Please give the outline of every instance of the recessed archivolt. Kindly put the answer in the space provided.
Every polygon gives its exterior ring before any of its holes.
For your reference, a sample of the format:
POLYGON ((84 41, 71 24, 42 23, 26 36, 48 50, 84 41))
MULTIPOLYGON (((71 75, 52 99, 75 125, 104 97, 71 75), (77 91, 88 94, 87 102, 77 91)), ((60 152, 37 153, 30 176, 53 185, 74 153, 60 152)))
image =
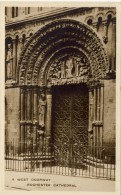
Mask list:
MULTIPOLYGON (((37 84, 38 82, 38 78, 39 78, 37 74, 39 72, 39 68, 41 71, 44 63, 45 64, 46 62, 54 52, 55 51, 59 50, 58 49, 62 47, 62 45, 66 47, 67 43, 67 42, 58 41, 58 42, 54 44, 54 49, 51 44, 50 46, 50 50, 48 46, 43 54, 42 52, 41 54, 37 60, 37 63, 35 63, 34 70, 36 70, 32 73, 36 73, 32 75, 35 75, 34 78, 37 84), (41 70, 40 68, 39 64, 40 65, 41 63, 41 70)), ((91 64, 92 64, 92 71, 95 67, 95 71, 99 69, 99 66, 97 66, 97 62, 95 62, 95 58, 97 54, 95 52, 95 55, 90 54, 92 53, 92 51, 88 51, 88 50, 86 47, 85 49, 83 43, 76 40, 68 40, 68 46, 71 46, 73 49, 74 45, 78 48, 82 50, 84 51, 82 52, 85 52, 89 59, 91 64)), ((97 57, 100 58, 100 56, 97 57)), ((103 69, 103 64, 102 67, 103 69)), ((96 76, 95 74, 94 76, 96 76)), ((30 70, 29 71, 30 73, 30 70)))
POLYGON ((73 47, 77 47, 82 50, 86 53, 90 60, 90 64, 93 64, 92 68, 93 76, 100 78, 104 78, 105 77, 105 73, 108 68, 108 62, 103 43, 101 41, 95 32, 89 27, 84 24, 81 23, 74 20, 69 20, 66 19, 62 20, 58 20, 46 25, 46 26, 41 29, 34 34, 27 43, 22 53, 19 61, 18 74, 17 76, 19 80, 18 79, 20 85, 28 84, 39 85, 38 80, 39 82, 38 76, 39 76, 38 72, 42 69, 43 64, 52 56, 54 52, 58 50, 58 48, 66 47, 70 46, 73 47))

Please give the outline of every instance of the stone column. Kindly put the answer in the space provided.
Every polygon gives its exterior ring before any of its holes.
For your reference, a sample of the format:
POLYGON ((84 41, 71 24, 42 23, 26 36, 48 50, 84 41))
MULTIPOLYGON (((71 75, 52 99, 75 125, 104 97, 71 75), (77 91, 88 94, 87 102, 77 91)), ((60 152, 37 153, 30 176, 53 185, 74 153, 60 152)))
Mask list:
POLYGON ((27 103, 26 101, 27 105, 26 103, 27 109, 27 113, 26 114, 27 118, 27 122, 30 123, 31 121, 31 113, 32 115, 31 110, 31 89, 29 88, 27 88, 27 103))
POLYGON ((102 122, 102 125, 100 127, 100 145, 102 148, 103 144, 103 120, 104 110, 103 112, 104 108, 104 86, 105 85, 101 84, 101 88, 100 91, 101 89, 100 102, 100 122, 102 122))
POLYGON ((16 67, 17 63, 16 65, 17 59, 17 50, 16 39, 14 39, 12 40, 13 44, 13 80, 17 79, 16 78, 16 67))
POLYGON ((37 147, 36 147, 38 143, 37 142, 37 126, 35 124, 33 127, 33 133, 32 131, 33 137, 32 135, 33 139, 33 150, 35 154, 37 151, 37 147))
POLYGON ((94 102, 93 100, 94 104, 94 115, 93 128, 93 156, 97 155, 96 154, 96 128, 95 123, 97 119, 97 88, 98 87, 94 86, 94 102))
POLYGON ((25 93, 24 88, 21 88, 20 101, 20 114, 21 118, 20 125, 20 148, 21 152, 24 152, 24 148, 25 134, 25 123, 24 125, 25 119, 25 93))
POLYGON ((38 125, 38 91, 37 87, 34 87, 33 92, 33 138, 34 150, 36 153, 36 145, 38 144, 37 141, 37 135, 38 137, 37 132, 38 127, 37 129, 38 125))
POLYGON ((97 121, 100 121, 100 86, 98 86, 97 89, 97 121))
POLYGON ((32 126, 31 122, 32 124, 31 118, 32 112, 31 108, 32 104, 31 105, 32 101, 32 94, 31 96, 32 92, 31 94, 32 91, 30 87, 27 87, 26 90, 25 104, 26 114, 25 112, 26 116, 26 121, 25 132, 26 130, 25 134, 26 150, 27 153, 31 153, 32 152, 31 148, 32 140, 33 135, 32 134, 32 129, 33 131, 32 126))
POLYGON ((104 102, 104 85, 102 83, 101 87, 100 92, 101 90, 100 101, 100 120, 102 123, 103 119, 103 110, 104 104, 103 106, 104 102))
POLYGON ((113 18, 113 22, 112 20, 113 24, 112 31, 113 31, 112 42, 112 70, 116 70, 116 18, 113 18))
POLYGON ((20 38, 18 39, 17 52, 17 59, 19 62, 20 55, 23 47, 22 38, 20 38))
POLYGON ((93 131, 92 127, 93 117, 93 89, 91 86, 89 89, 89 127, 88 131, 89 135, 89 150, 91 155, 92 155, 92 151, 93 147, 92 145, 93 131))
POLYGON ((102 20, 103 30, 103 37, 107 37, 107 22, 103 21, 102 20))
POLYGON ((38 112, 38 90, 35 86, 34 90, 34 94, 33 97, 34 95, 33 100, 33 120, 34 124, 37 124, 38 120, 38 114, 37 116, 38 112))
POLYGON ((94 88, 94 97, 93 101, 94 109, 94 122, 96 119, 96 88, 94 88))
POLYGON ((48 141, 50 141, 51 137, 51 128, 52 114, 52 97, 51 88, 49 88, 47 89, 46 98, 47 103, 46 116, 46 124, 45 135, 48 141))

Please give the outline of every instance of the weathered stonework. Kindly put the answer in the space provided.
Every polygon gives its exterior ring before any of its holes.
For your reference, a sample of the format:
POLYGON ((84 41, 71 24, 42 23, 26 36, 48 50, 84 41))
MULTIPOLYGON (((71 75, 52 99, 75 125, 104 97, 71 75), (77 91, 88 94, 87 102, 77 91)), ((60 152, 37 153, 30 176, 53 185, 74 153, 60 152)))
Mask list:
POLYGON ((6 108, 9 112, 6 116, 11 119, 6 120, 7 137, 13 136, 12 129, 16 131, 15 136, 23 142, 27 140, 35 143, 44 136, 50 141, 52 134, 53 99, 53 92, 56 87, 67 86, 86 86, 88 101, 87 100, 88 114, 88 127, 87 131, 89 144, 93 143, 102 146, 105 144, 115 143, 115 114, 112 114, 111 120, 108 117, 108 113, 112 113, 115 108, 115 89, 116 67, 116 12, 115 8, 90 8, 53 8, 41 13, 36 12, 29 15, 24 15, 26 10, 23 8, 19 8, 19 16, 10 19, 10 7, 8 12, 9 17, 8 22, 6 18, 6 80, 5 84, 6 88, 6 97, 8 104, 6 104, 6 108), (13 115, 10 116, 10 110, 13 109, 13 115), (11 108, 11 101, 13 106, 15 102, 15 108, 11 108), (17 91, 17 100, 16 98, 15 91, 17 91), (13 122, 15 116, 16 121, 13 122), (110 136, 107 135, 111 132, 110 136))
MULTIPOLYGON (((19 64, 21 64, 20 73, 21 75, 21 67, 22 69, 22 78, 21 76, 19 77, 20 81, 18 81, 22 84, 26 84, 27 81, 29 85, 30 84, 33 83, 34 85, 38 84, 38 76, 37 74, 40 70, 42 73, 40 65, 42 66, 43 62, 43 60, 45 64, 47 52, 48 53, 49 53, 48 57, 52 54, 49 52, 54 52, 57 48, 61 49, 60 45, 67 46, 75 47, 82 48, 82 53, 84 49, 84 51, 87 55, 90 64, 91 70, 93 77, 97 77, 97 79, 105 77, 105 73, 109 68, 107 57, 105 51, 101 42, 97 35, 90 29, 86 26, 83 24, 79 23, 75 21, 68 20, 64 20, 62 21, 58 21, 54 22, 36 33, 32 38, 34 39, 30 41, 29 46, 25 46, 27 47, 26 52, 21 54, 25 56, 26 57, 20 58, 19 64), (63 29, 63 34, 59 36, 59 31, 62 32, 58 29, 63 29), (34 81, 31 81, 32 77, 32 73, 33 73, 34 81), (55 34, 55 38, 53 35, 51 38, 51 34, 55 34), (27 69, 27 65, 29 61, 29 66, 27 69), (35 67, 35 72, 33 71, 33 67, 35 67), (26 82, 24 78, 26 74, 26 82), (69 27, 70 31, 67 31, 69 27), (63 36, 65 38, 60 38, 63 36), (39 56, 40 52, 42 54, 39 56), (100 73, 97 72, 100 70, 100 73), (56 39, 56 35, 58 36, 56 39), (48 39, 45 37, 49 37, 48 39), (37 51, 36 53, 36 49, 37 47, 37 51), (31 56, 31 58, 28 57, 31 56)), ((40 82, 43 83, 42 79, 40 82)))

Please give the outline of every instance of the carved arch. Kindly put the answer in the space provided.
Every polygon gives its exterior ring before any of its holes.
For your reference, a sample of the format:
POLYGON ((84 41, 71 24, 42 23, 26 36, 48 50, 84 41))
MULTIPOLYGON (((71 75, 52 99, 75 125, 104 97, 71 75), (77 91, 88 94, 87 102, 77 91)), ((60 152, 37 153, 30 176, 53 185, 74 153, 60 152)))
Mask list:
POLYGON ((90 18, 91 19, 93 23, 94 21, 94 17, 95 16, 91 15, 87 17, 86 17, 84 21, 85 24, 87 24, 87 22, 90 18))
POLYGON ((115 15, 115 14, 114 10, 110 10, 108 11, 107 11, 105 15, 105 19, 107 19, 108 15, 111 14, 113 18, 115 15))
POLYGON ((24 49, 21 54, 17 73, 17 79, 19 84, 22 85, 40 85, 39 80, 39 72, 43 72, 43 71, 45 67, 45 63, 46 65, 49 57, 50 60, 54 52, 58 51, 64 47, 76 47, 84 53, 88 57, 90 65, 92 72, 92 76, 96 79, 100 79, 105 78, 106 74, 106 69, 107 71, 109 67, 108 60, 102 40, 101 40, 93 29, 86 25, 80 22, 73 20, 63 19, 65 20, 58 20, 50 23, 45 26, 34 34, 27 43, 24 49))
POLYGON ((14 37, 18 36, 19 37, 20 37, 20 33, 21 32, 17 31, 14 33, 14 37))
POLYGON ((105 16, 103 12, 101 12, 97 14, 95 18, 96 18, 96 22, 98 22, 98 18, 101 17, 102 17, 102 21, 105 20, 105 16))
POLYGON ((9 38, 9 36, 12 40, 13 39, 15 38, 13 34, 12 33, 8 33, 5 35, 5 39, 9 38))

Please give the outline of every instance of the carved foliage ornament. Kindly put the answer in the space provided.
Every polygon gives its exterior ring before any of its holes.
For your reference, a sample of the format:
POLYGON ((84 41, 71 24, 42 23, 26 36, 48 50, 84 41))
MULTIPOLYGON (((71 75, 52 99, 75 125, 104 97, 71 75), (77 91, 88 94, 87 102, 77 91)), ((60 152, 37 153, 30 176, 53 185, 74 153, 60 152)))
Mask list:
POLYGON ((30 40, 25 47, 25 48, 21 55, 19 62, 18 75, 19 73, 19 83, 22 84, 26 84, 25 82, 29 83, 38 84, 36 79, 36 83, 32 81, 32 74, 34 74, 34 79, 35 77, 37 78, 42 65, 43 60, 45 60, 46 53, 52 53, 49 55, 52 55, 55 46, 57 41, 61 39, 61 47, 66 39, 65 43, 68 47, 68 40, 70 40, 70 43, 74 46, 75 46, 75 42, 79 42, 80 48, 81 48, 88 53, 88 55, 92 58, 89 64, 93 64, 93 62, 98 65, 95 66, 91 66, 92 70, 95 73, 92 75, 98 75, 96 74, 100 72, 97 77, 103 77, 105 76, 105 72, 108 68, 108 63, 107 56, 103 47, 102 43, 95 32, 91 29, 85 25, 79 22, 72 20, 68 20, 64 19, 66 20, 61 20, 55 21, 47 25, 41 29, 33 36, 32 36, 30 40), (35 61, 37 66, 35 72, 33 71, 35 67, 35 61), (38 57, 40 56, 39 62, 38 64, 38 57))

